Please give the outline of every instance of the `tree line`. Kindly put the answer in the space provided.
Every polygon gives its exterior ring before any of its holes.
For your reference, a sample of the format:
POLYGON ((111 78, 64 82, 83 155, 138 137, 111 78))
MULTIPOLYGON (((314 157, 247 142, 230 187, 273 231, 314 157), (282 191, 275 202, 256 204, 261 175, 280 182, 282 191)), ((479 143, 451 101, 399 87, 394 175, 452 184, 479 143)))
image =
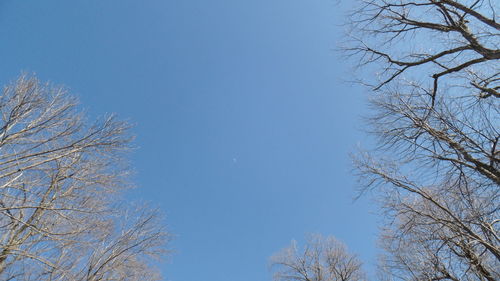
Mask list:
MULTIPOLYGON (((500 2, 484 0, 364 0, 356 2, 357 8, 350 16, 348 27, 349 33, 343 51, 355 64, 359 74, 355 80, 373 92, 370 102, 371 108, 367 121, 369 131, 377 139, 377 146, 370 150, 359 152, 353 157, 360 185, 359 196, 371 196, 380 202, 380 213, 385 221, 380 239, 384 252, 378 263, 378 280, 490 280, 500 280, 500 238, 499 234, 500 182, 500 67, 500 26, 497 13, 500 2)), ((276 281, 304 280, 311 281, 366 280, 357 257, 329 238, 309 240, 302 249, 292 246, 274 259, 276 281)))

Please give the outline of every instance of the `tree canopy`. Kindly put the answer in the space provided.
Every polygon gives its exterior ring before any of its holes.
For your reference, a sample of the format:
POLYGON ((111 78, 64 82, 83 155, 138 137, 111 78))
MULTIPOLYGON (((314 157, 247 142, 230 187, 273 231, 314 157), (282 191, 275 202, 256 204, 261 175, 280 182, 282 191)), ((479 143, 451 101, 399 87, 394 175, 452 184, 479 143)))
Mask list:
POLYGON ((355 158, 363 193, 369 191, 379 200, 386 223, 381 242, 386 252, 379 265, 383 275, 393 280, 500 280, 499 200, 500 182, 500 152, 498 145, 500 137, 499 77, 500 42, 498 18, 498 1, 476 0, 472 1, 434 0, 367 0, 360 3, 360 8, 350 16, 350 41, 345 51, 354 58, 363 78, 369 73, 377 73, 370 79, 358 79, 374 92, 371 101, 371 114, 368 120, 369 129, 378 141, 378 146, 368 152, 360 152, 355 158))
POLYGON ((128 202, 124 204, 123 191, 130 187, 126 162, 124 154, 130 147, 131 136, 128 131, 131 126, 110 116, 91 123, 79 108, 77 100, 63 88, 43 84, 33 76, 23 76, 4 89, 0 101, 0 280, 57 280, 80 281, 115 280, 159 280, 160 276, 152 266, 151 260, 164 252, 164 245, 169 237, 156 210, 128 202))

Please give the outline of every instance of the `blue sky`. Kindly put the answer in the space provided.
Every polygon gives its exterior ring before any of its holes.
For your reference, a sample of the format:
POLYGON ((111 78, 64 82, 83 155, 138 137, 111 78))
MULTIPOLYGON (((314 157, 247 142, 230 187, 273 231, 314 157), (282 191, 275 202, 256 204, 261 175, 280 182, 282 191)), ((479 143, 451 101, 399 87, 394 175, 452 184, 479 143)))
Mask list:
POLYGON ((137 173, 135 180, 139 188, 130 195, 150 202, 165 211, 169 228, 177 237, 170 245, 176 252, 161 267, 167 280, 178 281, 206 280, 221 281, 271 280, 267 258, 294 239, 301 241, 308 232, 333 235, 343 241, 371 267, 376 255, 376 219, 367 199, 353 202, 355 183, 348 155, 359 143, 363 144, 369 141, 359 129, 363 127, 360 116, 366 110, 363 89, 341 82, 351 74, 349 64, 335 49, 341 38, 344 7, 331 0, 194 0, 188 1, 154 0, 18 1, 10 0, 0 2, 0 82, 4 84, 15 79, 22 71, 33 72, 42 79, 67 87, 78 96, 91 116, 113 113, 135 124, 137 150, 130 156, 137 173))

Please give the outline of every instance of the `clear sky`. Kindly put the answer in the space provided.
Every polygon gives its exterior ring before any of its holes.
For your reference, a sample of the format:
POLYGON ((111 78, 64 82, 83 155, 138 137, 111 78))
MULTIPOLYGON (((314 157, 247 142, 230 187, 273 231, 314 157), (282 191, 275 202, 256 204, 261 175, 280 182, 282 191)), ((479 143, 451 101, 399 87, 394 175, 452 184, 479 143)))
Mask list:
POLYGON ((308 232, 333 235, 343 241, 370 266, 375 261, 376 217, 370 213, 370 202, 365 199, 353 203, 355 183, 348 154, 360 143, 368 140, 362 131, 361 115, 365 109, 365 96, 360 88, 341 82, 351 74, 348 64, 335 49, 342 34, 343 7, 332 0, 98 0, 6 0, 0 2, 0 83, 12 81, 23 71, 34 72, 43 80, 66 86, 79 97, 91 116, 113 112, 135 124, 137 150, 130 156, 137 172, 134 180, 140 188, 131 194, 163 209, 170 230, 177 236, 170 246, 176 251, 161 267, 168 281, 271 281, 267 259, 294 239, 301 241, 308 232))

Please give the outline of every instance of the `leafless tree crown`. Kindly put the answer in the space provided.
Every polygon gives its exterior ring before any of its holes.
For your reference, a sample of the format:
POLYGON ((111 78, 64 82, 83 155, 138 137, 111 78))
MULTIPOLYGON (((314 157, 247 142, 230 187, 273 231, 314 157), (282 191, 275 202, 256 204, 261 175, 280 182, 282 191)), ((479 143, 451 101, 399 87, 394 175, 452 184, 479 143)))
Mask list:
POLYGON ((350 33, 352 40, 346 49, 347 53, 357 58, 363 83, 370 85, 375 94, 371 101, 372 109, 369 125, 379 144, 372 152, 360 152, 355 159, 364 192, 370 190, 381 203, 387 224, 381 240, 387 254, 380 260, 383 275, 394 280, 500 280, 500 244, 499 229, 500 187, 500 97, 499 90, 500 28, 498 14, 500 2, 481 0, 462 1, 444 0, 365 0, 352 15, 350 33), (366 79, 366 73, 377 72, 376 79, 366 79))
POLYGON ((91 124, 77 108, 77 101, 63 89, 42 84, 35 77, 23 76, 14 83, 4 88, 0 101, 0 280, 50 280, 86 281, 109 280, 159 280, 159 276, 151 266, 151 259, 162 253, 164 244, 168 238, 157 212, 146 208, 121 204, 120 193, 129 186, 126 177, 127 171, 122 155, 129 148, 130 137, 128 131, 129 125, 110 116, 91 124))
POLYGON ((419 84, 426 86, 430 84, 427 94, 434 99, 441 84, 445 89, 452 85, 465 89, 481 98, 493 97, 500 98, 499 74, 497 61, 500 57, 499 34, 500 28, 498 13, 498 1, 480 0, 417 0, 413 1, 403 0, 364 0, 359 3, 360 8, 351 14, 350 44, 345 51, 359 58, 359 67, 370 68, 366 65, 375 64, 378 70, 377 80, 369 79, 363 81, 371 84, 375 90, 382 90, 394 83, 407 82, 407 79, 418 79, 419 84))
POLYGON ((362 264, 356 256, 347 252, 346 246, 332 237, 323 237, 319 235, 311 235, 303 248, 299 248, 296 242, 292 240, 292 244, 271 258, 271 265, 274 272, 273 280, 278 281, 360 281, 365 280, 364 274, 361 268, 362 264))

